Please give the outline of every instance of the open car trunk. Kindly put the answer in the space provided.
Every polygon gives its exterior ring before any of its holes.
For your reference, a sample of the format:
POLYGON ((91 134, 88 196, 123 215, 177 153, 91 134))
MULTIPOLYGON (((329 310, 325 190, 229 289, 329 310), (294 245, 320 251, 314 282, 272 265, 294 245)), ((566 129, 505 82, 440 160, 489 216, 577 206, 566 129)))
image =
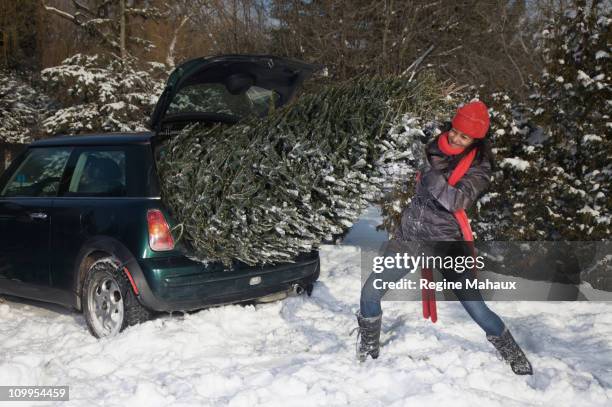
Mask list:
POLYGON ((188 124, 196 122, 233 124, 246 117, 254 116, 264 117, 274 109, 284 105, 292 99, 302 82, 318 69, 317 66, 293 60, 266 55, 227 55, 214 57, 193 59, 178 66, 171 74, 156 106, 151 119, 151 128, 158 133, 169 132, 180 129, 188 124))

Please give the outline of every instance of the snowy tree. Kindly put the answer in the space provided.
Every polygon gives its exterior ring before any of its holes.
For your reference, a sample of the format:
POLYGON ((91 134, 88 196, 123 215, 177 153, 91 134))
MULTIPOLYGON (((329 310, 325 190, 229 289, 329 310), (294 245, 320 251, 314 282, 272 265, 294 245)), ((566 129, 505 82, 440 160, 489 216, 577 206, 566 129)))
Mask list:
POLYGON ((498 163, 490 190, 478 203, 480 221, 474 228, 485 238, 503 240, 596 240, 609 238, 612 201, 610 193, 612 169, 612 141, 609 136, 612 123, 610 116, 611 95, 610 26, 610 9, 606 9, 600 1, 593 1, 588 8, 584 1, 574 1, 572 8, 552 20, 542 34, 541 49, 546 64, 541 76, 531 80, 532 96, 524 103, 514 102, 510 96, 502 92, 493 95, 491 102, 492 136, 498 163))
POLYGON ((491 127, 489 134, 496 160, 490 187, 477 202, 476 207, 471 211, 472 227, 479 238, 486 240, 545 240, 551 236, 549 203, 546 198, 547 193, 544 181, 549 175, 547 170, 550 163, 545 157, 541 143, 542 131, 530 121, 532 109, 524 104, 516 102, 511 96, 504 92, 498 92, 491 95, 488 101, 490 107, 491 127))
POLYGON ((157 63, 145 63, 146 69, 138 69, 134 60, 122 61, 110 55, 89 55, 77 54, 63 61, 62 65, 45 69, 41 73, 42 78, 49 91, 54 93, 64 107, 43 121, 44 130, 47 134, 91 132, 96 131, 137 131, 146 130, 150 115, 164 86, 162 78, 166 76, 165 65, 157 63))
POLYGON ((612 105, 612 61, 610 57, 610 41, 611 9, 605 1, 574 0, 572 8, 552 21, 543 33, 542 49, 546 64, 544 72, 534 88, 533 100, 535 104, 536 123, 542 126, 550 136, 543 144, 547 160, 551 163, 547 186, 550 190, 550 201, 554 208, 551 220, 556 231, 567 239, 600 239, 609 237, 612 200, 610 188, 612 184, 612 140, 609 135, 612 128, 610 113, 612 105))
POLYGON ((40 126, 51 105, 51 100, 28 79, 14 73, 10 73, 6 71, 0 71, 0 142, 17 143, 27 143, 41 136, 40 126))
MULTIPOLYGON (((497 163, 490 188, 479 200, 473 214, 473 219, 478 219, 472 225, 477 235, 484 239, 507 240, 596 240, 609 237, 609 223, 606 219, 610 214, 610 204, 595 207, 599 213, 585 213, 582 208, 603 196, 586 192, 592 189, 597 190, 605 187, 593 185, 587 178, 582 181, 571 171, 564 169, 562 160, 554 153, 559 146, 548 130, 537 125, 534 121, 537 117, 533 108, 527 105, 514 102, 504 93, 494 94, 491 105, 492 129, 491 136, 497 163), (581 184, 590 185, 590 189, 586 188, 581 184)), ((607 170, 603 165, 596 174, 607 170)))

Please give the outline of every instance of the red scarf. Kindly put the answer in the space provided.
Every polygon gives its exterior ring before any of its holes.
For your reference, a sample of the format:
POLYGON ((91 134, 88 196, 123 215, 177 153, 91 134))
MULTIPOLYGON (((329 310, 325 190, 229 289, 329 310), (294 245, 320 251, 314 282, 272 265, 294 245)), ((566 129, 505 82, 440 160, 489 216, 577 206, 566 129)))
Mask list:
MULTIPOLYGON (((475 147, 470 153, 463 157, 452 173, 447 182, 452 186, 455 186, 459 180, 463 177, 470 167, 477 153, 477 149, 475 147)), ((466 214, 464 209, 460 209, 454 212, 454 215, 458 222, 465 241, 473 241, 473 234, 466 214)), ((461 153, 466 149, 459 147, 459 148, 451 146, 448 140, 448 132, 447 132, 440 135, 438 139, 438 146, 443 153, 447 155, 456 155, 461 153)))
MULTIPOLYGON (((469 169, 477 153, 477 149, 475 147, 470 153, 463 157, 453 171, 447 182, 454 187, 469 169)), ((434 290, 423 288, 422 293, 423 316, 426 319, 430 318, 434 324, 437 320, 437 310, 434 290)), ((473 242, 473 234, 469 222, 468 218, 464 209, 458 209, 453 213, 460 227, 464 240, 468 242, 473 242)), ((443 153, 447 155, 457 155, 463 153, 466 148, 451 146, 448 140, 448 131, 439 136, 438 141, 438 146, 443 153)), ((422 278, 433 282, 433 271, 430 269, 422 269, 422 278)), ((417 182, 420 178, 420 174, 417 174, 417 182)), ((471 247, 473 252, 473 243, 471 247)))

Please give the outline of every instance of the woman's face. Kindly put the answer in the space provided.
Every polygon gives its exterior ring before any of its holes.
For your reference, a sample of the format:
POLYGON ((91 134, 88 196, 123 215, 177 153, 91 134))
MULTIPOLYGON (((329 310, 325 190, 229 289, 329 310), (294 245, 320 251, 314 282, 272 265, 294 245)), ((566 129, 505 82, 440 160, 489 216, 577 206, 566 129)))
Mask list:
POLYGON ((463 148, 467 147, 473 143, 474 139, 459 131, 453 128, 449 132, 449 137, 448 135, 449 142, 452 146, 457 147, 463 148))

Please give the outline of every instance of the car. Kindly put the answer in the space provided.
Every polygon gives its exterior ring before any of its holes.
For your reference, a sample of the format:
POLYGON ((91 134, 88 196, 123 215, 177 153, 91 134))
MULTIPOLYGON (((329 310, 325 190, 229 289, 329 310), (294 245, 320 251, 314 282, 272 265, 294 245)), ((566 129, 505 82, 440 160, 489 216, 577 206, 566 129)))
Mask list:
POLYGON ((270 301, 306 291, 309 295, 319 275, 320 262, 318 250, 300 254, 289 263, 252 266, 236 261, 229 268, 218 262, 201 262, 192 256, 188 242, 178 238, 177 222, 161 199, 156 159, 163 159, 165 139, 189 124, 235 123, 247 115, 263 116, 291 100, 303 80, 312 74, 316 67, 297 61, 265 55, 228 55, 191 60, 181 65, 172 73, 152 115, 150 132, 55 137, 34 142, 13 162, 0 178, 0 293, 63 305, 83 312, 89 331, 98 338, 116 335, 127 327, 143 322, 160 312, 189 311, 224 304, 248 301, 270 301))

